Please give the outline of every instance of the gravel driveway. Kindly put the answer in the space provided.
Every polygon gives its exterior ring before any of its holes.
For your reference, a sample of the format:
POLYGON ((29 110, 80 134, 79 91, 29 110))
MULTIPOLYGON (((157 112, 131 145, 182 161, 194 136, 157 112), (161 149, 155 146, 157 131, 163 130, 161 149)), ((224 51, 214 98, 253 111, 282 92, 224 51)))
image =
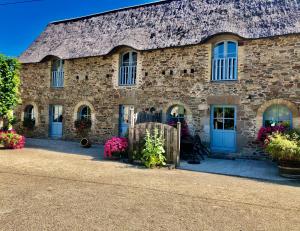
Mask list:
POLYGON ((0 230, 147 230, 255 230, 300 230, 300 185, 296 183, 285 185, 240 178, 179 170, 149 170, 115 162, 104 161, 97 157, 98 148, 94 148, 95 153, 91 155, 80 155, 69 150, 46 150, 41 146, 12 151, 0 150, 0 230))

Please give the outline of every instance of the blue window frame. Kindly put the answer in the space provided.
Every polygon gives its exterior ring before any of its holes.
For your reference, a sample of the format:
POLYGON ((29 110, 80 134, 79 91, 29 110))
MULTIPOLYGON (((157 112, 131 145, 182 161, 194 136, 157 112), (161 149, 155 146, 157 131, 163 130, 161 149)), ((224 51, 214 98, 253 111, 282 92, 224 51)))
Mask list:
POLYGON ((126 52, 128 53, 124 53, 121 57, 121 64, 119 74, 119 85, 122 86, 134 85, 136 84, 137 66, 137 53, 135 52, 126 52))
POLYGON ((60 59, 56 59, 52 61, 51 80, 51 86, 54 88, 60 88, 64 87, 64 60, 60 59))
POLYGON ((212 81, 224 81, 237 80, 238 62, 238 47, 237 42, 231 41, 225 41, 218 43, 214 46, 213 50, 212 67, 212 81))

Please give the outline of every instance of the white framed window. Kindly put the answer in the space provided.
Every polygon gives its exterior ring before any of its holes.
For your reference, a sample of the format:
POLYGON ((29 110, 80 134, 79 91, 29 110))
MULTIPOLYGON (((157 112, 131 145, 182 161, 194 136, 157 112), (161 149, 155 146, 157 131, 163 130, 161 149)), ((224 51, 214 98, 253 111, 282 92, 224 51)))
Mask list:
POLYGON ((83 105, 85 106, 83 106, 79 108, 78 117, 79 120, 91 120, 91 110, 89 106, 83 105))
POLYGON ((123 53, 121 56, 120 64, 119 79, 119 85, 122 86, 136 85, 137 67, 137 53, 133 51, 131 51, 129 52, 123 53))
POLYGON ((212 81, 224 81, 237 80, 238 62, 238 46, 237 42, 233 41, 223 41, 218 43, 213 47, 212 68, 212 81))
POLYGON ((51 86, 54 88, 60 88, 64 87, 64 60, 60 59, 56 59, 52 61, 51 74, 51 86))

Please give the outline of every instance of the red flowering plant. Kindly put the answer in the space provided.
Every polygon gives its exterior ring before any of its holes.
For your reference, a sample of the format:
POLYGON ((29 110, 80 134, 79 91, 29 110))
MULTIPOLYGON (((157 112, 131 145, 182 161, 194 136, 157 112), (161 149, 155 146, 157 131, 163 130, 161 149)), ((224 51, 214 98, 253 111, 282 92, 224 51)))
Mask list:
POLYGON ((20 149, 24 148, 25 144, 25 137, 16 133, 14 130, 10 130, 6 131, 0 131, 0 143, 4 145, 4 148, 9 149, 20 149))
POLYGON ((107 158, 111 158, 113 157, 120 158, 125 156, 128 146, 128 139, 120 137, 114 137, 106 141, 104 148, 104 157, 107 158))
POLYGON ((257 136, 257 140, 263 144, 264 144, 268 143, 269 139, 269 135, 270 136, 275 133, 284 133, 288 131, 288 128, 286 126, 282 125, 275 125, 277 126, 267 127, 261 127, 259 131, 257 136))
MULTIPOLYGON (((190 137, 190 134, 187 122, 184 120, 185 121, 181 122, 181 137, 186 138, 186 137, 190 137)), ((169 125, 173 127, 177 128, 177 121, 173 120, 172 120, 168 122, 168 126, 169 125)))
POLYGON ((78 134, 80 136, 84 138, 87 137, 92 125, 92 123, 90 119, 80 119, 76 120, 74 124, 75 126, 76 131, 78 134))

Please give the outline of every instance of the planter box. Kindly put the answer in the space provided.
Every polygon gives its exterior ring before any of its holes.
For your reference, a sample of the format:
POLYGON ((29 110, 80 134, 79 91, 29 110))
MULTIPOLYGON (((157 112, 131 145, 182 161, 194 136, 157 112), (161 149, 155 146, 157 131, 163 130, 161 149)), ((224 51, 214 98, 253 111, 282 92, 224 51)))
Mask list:
POLYGON ((300 161, 279 161, 278 168, 279 166, 279 174, 283 177, 291 178, 296 179, 300 179, 300 161))

